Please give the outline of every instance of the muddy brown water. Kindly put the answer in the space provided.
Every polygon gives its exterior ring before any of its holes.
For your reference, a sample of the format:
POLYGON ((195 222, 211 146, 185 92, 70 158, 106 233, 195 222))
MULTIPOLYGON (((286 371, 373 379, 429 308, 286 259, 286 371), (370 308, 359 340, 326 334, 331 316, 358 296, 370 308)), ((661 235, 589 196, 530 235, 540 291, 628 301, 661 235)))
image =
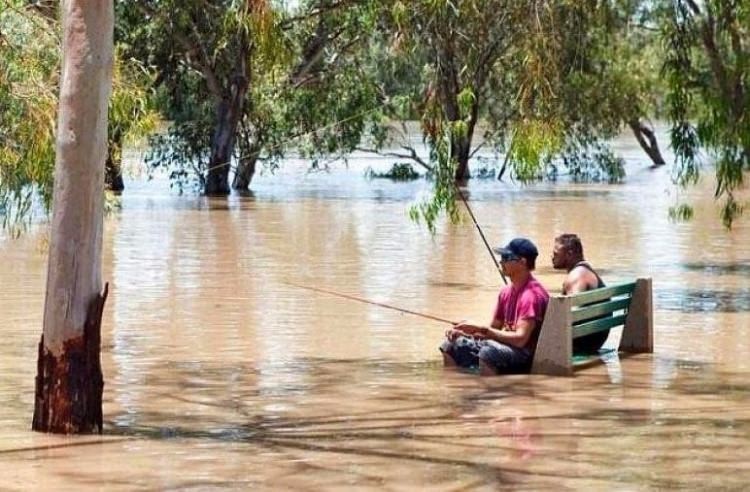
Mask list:
MULTIPOLYGON (((386 490, 606 489, 745 488, 750 480, 750 233, 747 218, 728 233, 721 228, 708 179, 693 194, 697 217, 687 224, 670 223, 665 210, 676 201, 667 169, 649 170, 627 137, 617 147, 628 160, 629 177, 624 185, 558 183, 530 185, 476 181, 469 186, 471 205, 493 244, 521 234, 534 239, 542 250, 537 275, 551 290, 558 290, 563 277, 548 264, 554 235, 577 231, 583 238, 587 256, 609 282, 644 276, 654 277, 656 353, 619 360, 616 356, 571 378, 524 376, 489 378, 443 372, 437 350, 445 324, 290 286, 290 281, 339 291, 447 318, 487 321, 501 280, 470 221, 454 226, 441 221, 434 237, 407 218, 407 207, 429 184, 364 181, 361 171, 369 159, 323 174, 302 174, 292 168, 256 180, 253 195, 214 199, 170 194, 166 182, 131 182, 122 199, 122 211, 107 218, 104 248, 104 277, 112 284, 103 327, 105 436, 59 437, 30 432, 36 348, 40 335, 46 262, 42 226, 15 240, 0 240, 0 323, 4 334, 0 362, 0 490, 112 490, 219 489, 386 490)), ((614 331, 607 344, 616 345, 620 333, 614 331)))

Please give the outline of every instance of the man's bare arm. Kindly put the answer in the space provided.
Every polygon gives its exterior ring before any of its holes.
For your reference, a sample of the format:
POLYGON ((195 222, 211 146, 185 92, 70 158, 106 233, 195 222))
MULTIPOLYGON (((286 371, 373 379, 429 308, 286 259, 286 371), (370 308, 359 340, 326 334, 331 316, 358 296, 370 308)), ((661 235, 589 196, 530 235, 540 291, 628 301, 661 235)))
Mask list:
POLYGON ((565 280, 563 285, 566 295, 571 295, 577 293, 583 292, 595 287, 599 283, 593 273, 584 267, 579 267, 574 269, 570 272, 565 280))
POLYGON ((509 345, 521 348, 526 346, 531 335, 536 328, 538 322, 534 319, 522 319, 517 322, 515 331, 503 330, 495 328, 489 328, 481 334, 487 338, 509 345))

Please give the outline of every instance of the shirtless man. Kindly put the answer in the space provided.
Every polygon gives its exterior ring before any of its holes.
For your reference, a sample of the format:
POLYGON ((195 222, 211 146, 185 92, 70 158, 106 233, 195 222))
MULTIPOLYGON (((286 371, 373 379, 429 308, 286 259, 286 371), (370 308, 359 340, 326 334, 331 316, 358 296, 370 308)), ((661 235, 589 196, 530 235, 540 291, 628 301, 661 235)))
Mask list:
MULTIPOLYGON (((566 270, 568 273, 563 283, 562 294, 569 295, 593 289, 605 287, 604 283, 592 266, 584 259, 583 248, 580 238, 575 234, 563 234, 555 238, 552 259, 553 268, 561 270, 566 270)), ((605 342, 609 334, 609 330, 606 330, 575 339, 573 345, 573 353, 596 353, 605 342)))

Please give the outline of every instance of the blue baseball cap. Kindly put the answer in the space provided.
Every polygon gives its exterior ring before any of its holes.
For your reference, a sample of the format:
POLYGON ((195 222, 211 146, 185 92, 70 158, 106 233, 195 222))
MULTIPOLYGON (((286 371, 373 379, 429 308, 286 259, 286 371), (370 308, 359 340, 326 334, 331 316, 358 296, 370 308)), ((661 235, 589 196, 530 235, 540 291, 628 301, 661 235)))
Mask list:
POLYGON ((505 246, 493 248, 493 252, 501 256, 523 258, 534 260, 538 257, 538 249, 529 239, 523 238, 514 238, 505 246))

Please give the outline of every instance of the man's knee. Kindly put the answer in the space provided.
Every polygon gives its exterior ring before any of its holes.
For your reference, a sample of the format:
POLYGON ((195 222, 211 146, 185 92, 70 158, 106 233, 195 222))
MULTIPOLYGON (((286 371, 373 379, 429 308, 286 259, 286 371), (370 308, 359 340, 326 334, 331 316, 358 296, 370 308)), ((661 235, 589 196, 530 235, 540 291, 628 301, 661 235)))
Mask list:
POLYGON ((503 367, 507 362, 507 355, 504 350, 500 350, 500 343, 498 346, 492 345, 486 345, 480 350, 478 356, 481 362, 482 362, 487 366, 494 368, 497 373, 497 369, 503 367))
POLYGON ((443 360, 445 368, 446 367, 456 367, 457 365, 454 359, 448 353, 444 352, 442 352, 443 360))
POLYGON ((487 345, 480 350, 479 355, 480 362, 493 371, 493 374, 522 373, 527 372, 526 367, 526 357, 517 350, 509 346, 498 343, 493 343, 487 345))

